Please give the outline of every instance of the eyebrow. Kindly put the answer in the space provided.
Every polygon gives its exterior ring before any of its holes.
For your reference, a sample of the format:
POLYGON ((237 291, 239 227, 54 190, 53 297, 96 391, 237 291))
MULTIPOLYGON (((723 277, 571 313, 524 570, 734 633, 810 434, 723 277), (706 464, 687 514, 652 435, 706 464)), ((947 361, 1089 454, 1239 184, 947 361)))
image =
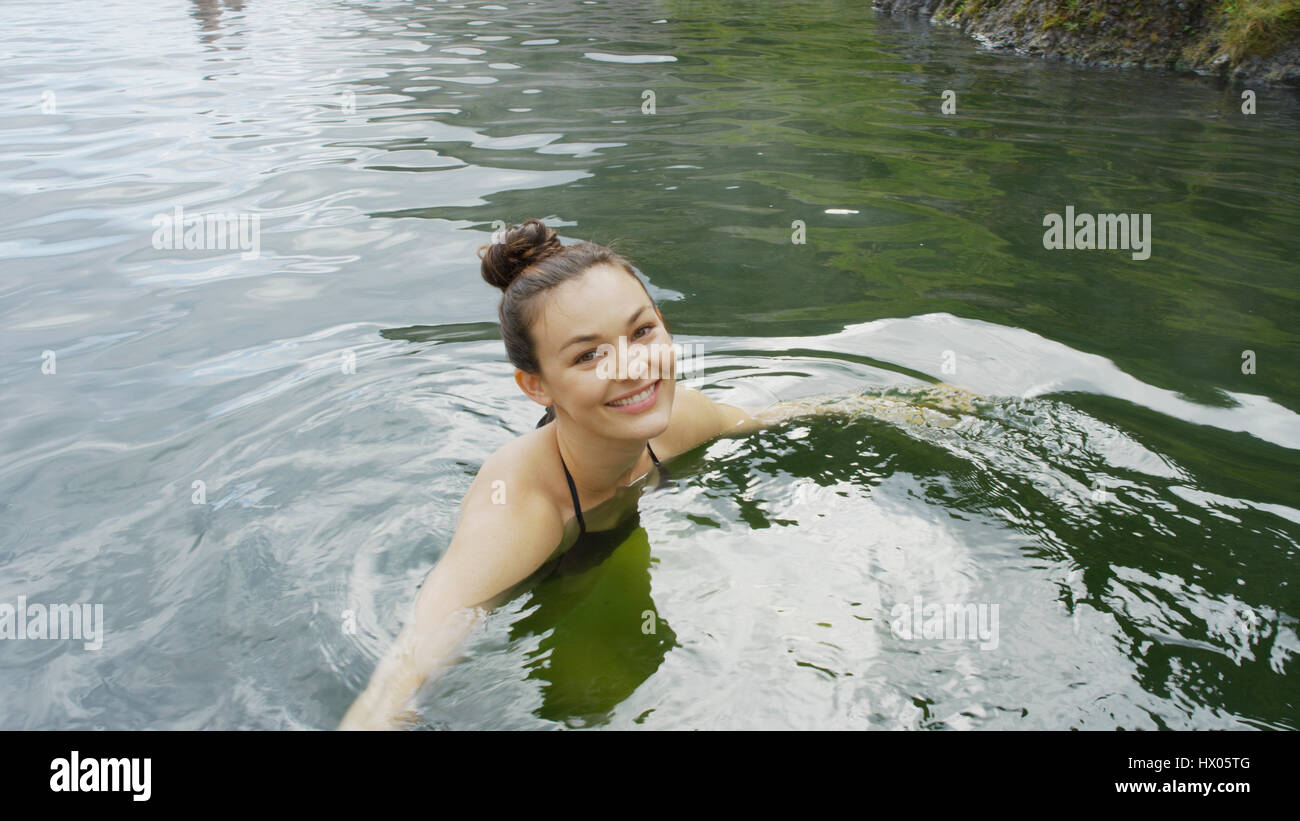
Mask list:
MULTIPOLYGON (((573 337, 560 348, 560 352, 575 344, 582 342, 592 341, 598 339, 598 335, 592 334, 584 334, 573 337)), ((650 306, 646 305, 641 305, 629 318, 626 324, 632 324, 650 306)))

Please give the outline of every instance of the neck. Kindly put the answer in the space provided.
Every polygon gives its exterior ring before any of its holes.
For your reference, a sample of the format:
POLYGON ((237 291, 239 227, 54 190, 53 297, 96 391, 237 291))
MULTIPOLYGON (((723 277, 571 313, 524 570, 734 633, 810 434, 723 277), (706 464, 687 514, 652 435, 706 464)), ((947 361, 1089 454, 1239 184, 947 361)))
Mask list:
POLYGON ((604 496, 610 489, 626 486, 639 477, 634 474, 643 453, 647 452, 647 441, 608 438, 578 428, 571 422, 558 416, 548 427, 553 428, 559 450, 581 496, 588 498, 604 496))

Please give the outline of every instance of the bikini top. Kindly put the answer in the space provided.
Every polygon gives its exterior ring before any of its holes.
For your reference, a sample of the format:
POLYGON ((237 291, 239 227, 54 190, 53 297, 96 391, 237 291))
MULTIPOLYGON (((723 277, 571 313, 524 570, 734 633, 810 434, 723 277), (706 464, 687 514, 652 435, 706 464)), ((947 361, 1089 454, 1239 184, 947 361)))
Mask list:
MULTIPOLYGON (((575 484, 561 454, 560 459, 571 495, 573 505, 580 527, 580 536, 587 533, 580 500, 577 493, 575 484)), ((659 472, 659 479, 656 489, 662 488, 667 485, 671 477, 662 465, 648 442, 647 448, 654 463, 659 472)), ((553 410, 549 407, 547 413, 539 422, 537 427, 542 427, 553 418, 553 410)))
MULTIPOLYGON (((582 513, 582 507, 576 489, 575 484, 561 455, 562 465, 571 495, 574 508, 580 527, 581 534, 586 534, 585 522, 582 513)), ((647 442, 647 448, 655 465, 658 469, 660 476, 657 488, 661 488, 665 486, 670 478, 650 446, 647 442)))

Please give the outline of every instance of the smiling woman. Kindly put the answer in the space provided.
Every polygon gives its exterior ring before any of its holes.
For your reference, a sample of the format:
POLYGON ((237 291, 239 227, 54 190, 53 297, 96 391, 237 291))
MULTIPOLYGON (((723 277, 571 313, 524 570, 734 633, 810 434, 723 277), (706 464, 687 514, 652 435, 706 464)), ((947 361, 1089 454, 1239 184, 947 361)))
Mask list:
POLYGON ((521 391, 548 410, 538 428, 502 446, 485 461, 461 503, 461 517, 447 551, 428 576, 415 602, 415 618, 408 622, 341 723, 340 729, 394 728, 408 719, 411 697, 439 671, 478 618, 545 573, 592 565, 592 557, 608 553, 591 547, 606 542, 635 511, 636 493, 628 491, 664 461, 724 432, 751 430, 765 423, 744 410, 716 403, 699 391, 677 386, 672 339, 661 313, 628 261, 606 248, 586 241, 563 247, 553 230, 534 218, 507 231, 502 241, 480 248, 482 278, 503 291, 499 314, 503 339, 521 391), (568 553, 582 561, 561 561, 568 553))
MULTIPOLYGON (((649 544, 630 538, 643 479, 658 470, 659 485, 667 477, 660 463, 724 433, 745 433, 798 416, 835 414, 917 418, 929 425, 921 406, 859 395, 810 397, 777 403, 757 413, 714 401, 700 391, 677 385, 675 349, 664 318, 630 264, 608 248, 586 241, 563 247, 554 230, 534 218, 506 232, 501 242, 480 247, 482 277, 503 292, 499 313, 501 331, 519 389, 547 410, 535 429, 505 444, 485 460, 462 501, 459 523, 444 556, 430 572, 415 601, 415 611, 342 721, 339 729, 389 729, 417 720, 410 705, 421 686, 446 669, 455 649, 481 616, 550 576, 582 576, 599 565, 615 582, 601 601, 640 613, 648 592, 626 573, 637 564, 633 553, 648 561, 649 544), (622 559, 613 554, 626 544, 632 547, 622 559)), ((663 634, 651 647, 633 647, 626 638, 638 629, 601 643, 575 637, 573 646, 555 647, 557 657, 601 655, 631 654, 611 666, 632 671, 623 684, 631 687, 656 667, 666 651, 663 634)), ((948 411, 966 409, 968 394, 940 384, 927 403, 937 407, 940 424, 952 424, 948 411)), ((586 577, 557 595, 568 602, 538 612, 575 607, 594 580, 586 577)), ((572 692, 599 686, 594 680, 573 683, 552 686, 556 703, 573 703, 572 692)), ((548 640, 568 634, 556 628, 548 640)))

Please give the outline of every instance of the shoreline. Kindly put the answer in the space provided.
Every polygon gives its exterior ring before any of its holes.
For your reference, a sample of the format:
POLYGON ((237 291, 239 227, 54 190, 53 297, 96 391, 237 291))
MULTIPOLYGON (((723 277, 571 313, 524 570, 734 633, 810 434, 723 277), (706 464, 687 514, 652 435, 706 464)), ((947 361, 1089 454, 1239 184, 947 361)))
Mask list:
POLYGON ((1085 65, 1168 69, 1245 84, 1300 88, 1300 13, 1293 2, 1278 0, 1264 12, 1255 7, 1247 18, 1231 0, 1103 0, 1082 3, 1077 0, 873 0, 872 6, 880 13, 921 17, 955 27, 995 49, 1033 56, 1061 58, 1085 65), (1275 14, 1272 18, 1260 19, 1261 14, 1275 14))

